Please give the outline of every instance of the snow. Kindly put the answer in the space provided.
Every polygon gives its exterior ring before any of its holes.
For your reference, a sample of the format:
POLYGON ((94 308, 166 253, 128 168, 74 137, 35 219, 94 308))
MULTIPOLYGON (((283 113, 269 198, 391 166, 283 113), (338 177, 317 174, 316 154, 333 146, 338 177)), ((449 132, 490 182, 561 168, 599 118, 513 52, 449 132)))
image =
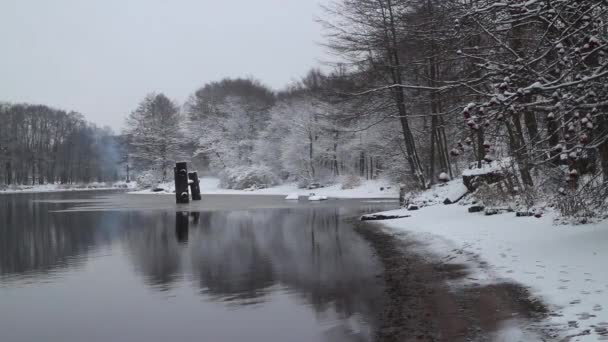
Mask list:
POLYGON ((329 198, 326 196, 322 195, 310 194, 308 198, 309 201, 321 201, 326 200, 329 198))
POLYGON ((0 194, 30 193, 60 192, 79 191, 111 190, 128 189, 135 189, 137 183, 133 182, 126 183, 128 182, 120 181, 122 182, 109 183, 97 182, 82 184, 63 184, 55 183, 51 184, 35 185, 28 186, 26 185, 10 186, 5 189, 0 189, 0 194))
POLYGON ((409 200, 409 203, 422 207, 438 204, 443 204, 446 199, 449 199, 453 203, 466 194, 469 191, 460 179, 453 181, 435 185, 428 190, 418 194, 414 194, 409 200))
MULTIPOLYGON (((324 196, 328 198, 356 198, 363 199, 367 198, 390 199, 397 199, 399 195, 398 187, 392 186, 388 180, 379 179, 364 181, 361 185, 351 189, 342 189, 342 184, 336 184, 322 188, 314 189, 315 195, 324 196)), ((285 196, 290 195, 294 196, 296 195, 306 197, 310 195, 311 191, 306 189, 299 189, 296 183, 292 183, 280 185, 264 189, 246 190, 238 190, 224 189, 220 188, 220 180, 212 177, 204 177, 200 179, 201 194, 212 194, 267 195, 278 195, 285 196)), ((174 186, 173 182, 159 184, 158 187, 164 190, 156 193, 149 189, 130 192, 132 194, 143 194, 147 195, 156 194, 174 194, 174 186)))
MULTIPOLYGON (((514 281, 529 287, 532 294, 544 300, 553 314, 546 323, 563 330, 564 335, 578 335, 589 329, 589 335, 576 337, 575 341, 597 341, 600 337, 599 333, 608 327, 608 273, 605 268, 608 257, 608 222, 576 226, 554 224, 557 214, 549 211, 542 218, 528 217, 515 217, 514 212, 485 217, 483 213, 469 214, 466 207, 461 205, 434 205, 413 212, 403 209, 380 213, 387 215, 412 215, 408 218, 383 221, 384 225, 394 231, 421 242, 421 252, 429 253, 431 257, 458 263, 464 262, 471 266, 472 273, 464 282, 495 283, 514 281)), ((421 197, 433 198, 428 193, 421 197)))

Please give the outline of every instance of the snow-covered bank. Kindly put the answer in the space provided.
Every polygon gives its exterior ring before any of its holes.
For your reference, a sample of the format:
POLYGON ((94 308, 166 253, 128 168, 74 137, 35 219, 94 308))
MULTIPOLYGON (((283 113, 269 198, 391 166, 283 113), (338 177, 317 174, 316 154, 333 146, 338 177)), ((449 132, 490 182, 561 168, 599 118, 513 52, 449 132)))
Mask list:
POLYGON ((128 183, 124 182, 108 183, 103 183, 93 182, 95 183, 77 184, 53 184, 33 185, 29 186, 23 185, 15 186, 11 186, 5 189, 0 189, 0 194, 32 193, 58 192, 79 191, 111 190, 116 190, 125 189, 123 190, 135 189, 137 183, 133 182, 128 183))
MULTIPOLYGON (((301 196, 308 196, 312 193, 321 196, 326 196, 330 198, 383 198, 396 199, 400 195, 397 187, 384 180, 371 180, 363 182, 361 185, 352 189, 342 189, 342 184, 337 184, 330 186, 313 190, 299 189, 295 183, 281 185, 264 189, 250 190, 238 190, 224 189, 220 188, 220 181, 216 178, 200 178, 200 186, 202 194, 229 194, 252 195, 279 195, 286 196, 292 194, 298 194, 301 196)), ((174 184, 171 182, 158 185, 158 190, 162 189, 162 191, 155 192, 151 189, 129 192, 133 194, 174 194, 174 184)))
MULTIPOLYGON (((541 218, 529 217, 516 217, 514 213, 486 216, 482 213, 469 214, 466 206, 437 204, 414 211, 398 210, 381 213, 388 215, 412 215, 408 218, 381 221, 384 225, 394 231, 421 242, 422 250, 430 252, 431 256, 449 262, 470 264, 473 272, 467 281, 481 283, 514 281, 529 287, 532 294, 544 300, 552 312, 548 324, 564 330, 563 336, 577 336, 573 341, 596 341, 608 338, 608 273, 605 268, 608 257, 608 222, 574 226, 553 224, 558 215, 548 211, 541 218)), ((431 190, 416 197, 425 199, 436 198, 431 190)))

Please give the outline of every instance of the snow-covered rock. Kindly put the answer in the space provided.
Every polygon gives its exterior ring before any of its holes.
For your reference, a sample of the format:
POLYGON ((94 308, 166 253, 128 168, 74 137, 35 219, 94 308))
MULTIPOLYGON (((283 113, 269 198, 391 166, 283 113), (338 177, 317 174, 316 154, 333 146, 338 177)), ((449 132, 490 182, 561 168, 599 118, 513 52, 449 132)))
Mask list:
POLYGON ((299 194, 297 193, 292 193, 288 195, 285 198, 285 200, 298 200, 299 198, 299 194))
POLYGON ((314 194, 310 194, 308 198, 309 201, 320 201, 327 200, 328 198, 327 196, 321 195, 317 195, 313 193, 314 194))

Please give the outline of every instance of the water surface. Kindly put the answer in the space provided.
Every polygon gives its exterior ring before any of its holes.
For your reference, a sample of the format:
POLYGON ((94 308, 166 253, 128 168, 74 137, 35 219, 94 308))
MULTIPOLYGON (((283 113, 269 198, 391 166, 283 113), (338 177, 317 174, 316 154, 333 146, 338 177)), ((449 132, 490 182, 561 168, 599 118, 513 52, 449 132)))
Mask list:
POLYGON ((329 201, 322 203, 287 202, 272 196, 207 196, 203 202, 176 207, 171 196, 134 196, 117 193, 88 193, 0 195, 0 340, 4 342, 21 341, 314 341, 371 341, 382 305, 381 298, 384 287, 379 276, 382 269, 367 242, 354 232, 347 218, 370 212, 392 208, 395 204, 360 201, 329 201))

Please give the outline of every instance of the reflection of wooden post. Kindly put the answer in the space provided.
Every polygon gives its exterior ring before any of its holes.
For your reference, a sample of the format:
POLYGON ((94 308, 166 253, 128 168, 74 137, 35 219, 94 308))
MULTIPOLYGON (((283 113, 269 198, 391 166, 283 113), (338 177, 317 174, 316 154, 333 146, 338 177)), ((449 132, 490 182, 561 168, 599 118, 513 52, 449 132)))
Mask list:
POLYGON ((191 215, 193 224, 196 225, 198 225, 200 220, 200 212, 193 212, 189 215, 191 215))
POLYGON ((202 199, 200 189, 200 182, 196 171, 195 171, 188 173, 189 182, 191 194, 192 196, 192 200, 197 200, 197 201, 202 199))
POLYGON ((183 162, 178 162, 180 163, 176 163, 176 167, 174 169, 175 185, 176 203, 180 204, 183 203, 189 203, 188 180, 187 163, 183 162))
POLYGON ((188 212, 176 212, 175 224, 176 236, 178 243, 185 244, 188 242, 189 230, 189 219, 188 212))

